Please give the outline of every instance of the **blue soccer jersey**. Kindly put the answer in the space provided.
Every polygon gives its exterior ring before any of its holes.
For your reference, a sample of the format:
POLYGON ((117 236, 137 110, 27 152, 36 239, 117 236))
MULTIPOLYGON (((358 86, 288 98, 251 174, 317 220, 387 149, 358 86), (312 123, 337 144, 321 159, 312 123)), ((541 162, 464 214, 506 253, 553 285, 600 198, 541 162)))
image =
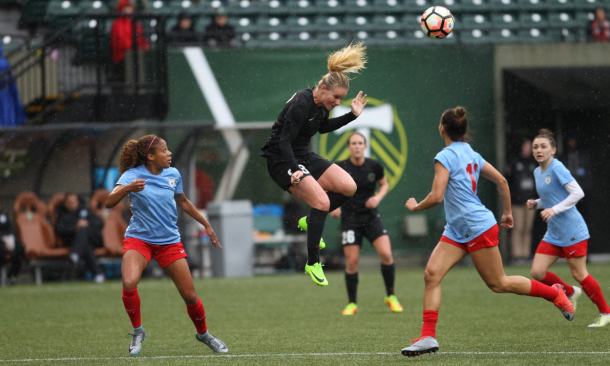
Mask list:
POLYGON ((178 216, 174 195, 183 193, 182 180, 177 168, 166 168, 158 175, 152 175, 143 164, 125 171, 119 179, 116 185, 127 185, 136 179, 146 179, 145 189, 140 192, 128 192, 131 205, 132 216, 125 235, 126 238, 136 238, 151 244, 160 245, 177 243, 181 241, 180 235, 177 225, 178 216))
MULTIPOLYGON (((536 185, 536 189, 544 208, 551 208, 563 201, 570 195, 563 185, 575 180, 563 163, 554 158, 543 173, 541 166, 535 169, 534 174, 536 185)), ((547 231, 543 240, 553 245, 564 247, 570 246, 579 242, 590 238, 587 226, 583 218, 574 205, 572 208, 551 218, 547 224, 547 231)))
POLYGON ((481 155, 474 151, 468 143, 460 142, 453 142, 450 146, 446 147, 436 155, 435 160, 441 163, 449 172, 450 176, 444 196, 444 202, 447 223, 443 235, 452 240, 459 243, 466 243, 474 239, 497 224, 493 214, 481 202, 477 194, 477 188, 479 176, 485 162, 481 155))

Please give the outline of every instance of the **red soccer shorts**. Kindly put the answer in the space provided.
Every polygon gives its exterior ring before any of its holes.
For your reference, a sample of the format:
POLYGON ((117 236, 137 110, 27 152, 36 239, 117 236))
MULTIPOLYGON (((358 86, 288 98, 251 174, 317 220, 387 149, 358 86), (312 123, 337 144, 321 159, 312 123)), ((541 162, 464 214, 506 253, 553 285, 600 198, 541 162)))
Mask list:
POLYGON ((496 223, 494 226, 483 233, 477 237, 466 243, 459 243, 452 240, 443 235, 440 240, 441 242, 445 242, 453 245, 469 253, 484 248, 496 246, 499 244, 499 227, 496 223))
POLYGON ((172 244, 162 245, 156 245, 148 243, 136 238, 126 238, 123 242, 123 254, 128 250, 135 250, 141 254, 150 262, 153 256, 162 268, 164 268, 179 259, 188 257, 181 242, 172 244))
POLYGON ((544 241, 541 241, 536 251, 537 254, 541 254, 560 257, 569 259, 572 258, 582 257, 587 255, 588 245, 588 239, 582 241, 567 247, 562 247, 554 245, 544 241))

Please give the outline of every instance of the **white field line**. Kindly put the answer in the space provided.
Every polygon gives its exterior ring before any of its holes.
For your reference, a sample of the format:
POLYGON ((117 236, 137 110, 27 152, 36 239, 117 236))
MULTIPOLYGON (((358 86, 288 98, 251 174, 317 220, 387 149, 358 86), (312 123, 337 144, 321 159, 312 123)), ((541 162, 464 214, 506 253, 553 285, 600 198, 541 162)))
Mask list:
MULTIPOLYGON (((166 359, 195 359, 218 358, 246 358, 269 357, 295 357, 318 356, 338 356, 361 355, 387 355, 402 356, 398 351, 396 352, 357 352, 335 353, 305 353, 283 354, 253 354, 231 355, 193 355, 171 356, 159 356, 111 357, 67 358, 48 358, 24 359, 0 360, 0 363, 15 362, 42 362, 65 361, 83 361, 128 360, 143 360, 166 359)), ((602 351, 598 352, 592 351, 559 351, 555 352, 551 351, 529 352, 441 352, 427 357, 435 357, 445 355, 609 355, 610 351, 602 351)))

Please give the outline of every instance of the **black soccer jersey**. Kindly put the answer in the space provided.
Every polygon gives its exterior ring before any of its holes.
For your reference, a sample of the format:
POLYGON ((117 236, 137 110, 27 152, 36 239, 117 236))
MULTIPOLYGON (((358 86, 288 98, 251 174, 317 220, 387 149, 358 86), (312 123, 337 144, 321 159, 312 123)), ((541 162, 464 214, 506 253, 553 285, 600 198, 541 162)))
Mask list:
POLYGON ((328 119, 329 111, 324 107, 318 107, 314 101, 312 88, 297 91, 283 108, 273 126, 271 135, 261 150, 260 155, 271 160, 277 160, 286 162, 292 171, 300 170, 296 160, 306 159, 309 153, 308 147, 311 139, 317 132, 326 133, 337 130, 357 118, 352 112, 336 118, 328 119))
POLYGON ((354 221, 358 219, 366 219, 377 215, 377 209, 369 209, 365 207, 366 201, 375 194, 376 183, 384 177, 384 169, 381 163, 373 159, 365 158, 364 164, 360 166, 354 165, 350 159, 337 162, 336 164, 349 173, 357 185, 357 191, 351 199, 344 203, 341 207, 343 220, 354 221))

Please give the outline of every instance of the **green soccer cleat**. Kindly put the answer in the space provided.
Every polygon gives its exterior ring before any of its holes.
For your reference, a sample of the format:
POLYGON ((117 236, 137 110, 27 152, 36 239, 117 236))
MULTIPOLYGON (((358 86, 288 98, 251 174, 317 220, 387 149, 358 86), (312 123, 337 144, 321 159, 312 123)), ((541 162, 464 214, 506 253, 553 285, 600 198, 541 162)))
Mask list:
POLYGON ((385 304, 389 306, 392 312, 398 313, 403 312, 403 308, 399 302, 398 301, 395 295, 389 295, 391 296, 385 298, 384 300, 385 304))
MULTIPOLYGON (((299 229, 306 232, 307 230, 307 216, 304 217, 303 217, 298 221, 298 225, 299 229)), ((324 238, 321 238, 319 246, 320 249, 324 249, 325 247, 325 243, 323 239, 324 238)))
POLYGON ((342 315, 352 315, 356 314, 358 307, 356 303, 350 302, 342 312, 342 315))
POLYGON ((590 324, 588 327, 594 328, 597 327, 603 327, 609 324, 610 324, 610 314, 600 314, 596 319, 594 323, 590 324))
POLYGON ((318 262, 313 265, 310 265, 306 264, 305 267, 305 273, 310 275, 313 282, 320 286, 328 286, 328 281, 325 277, 324 273, 322 269, 322 264, 318 262))

